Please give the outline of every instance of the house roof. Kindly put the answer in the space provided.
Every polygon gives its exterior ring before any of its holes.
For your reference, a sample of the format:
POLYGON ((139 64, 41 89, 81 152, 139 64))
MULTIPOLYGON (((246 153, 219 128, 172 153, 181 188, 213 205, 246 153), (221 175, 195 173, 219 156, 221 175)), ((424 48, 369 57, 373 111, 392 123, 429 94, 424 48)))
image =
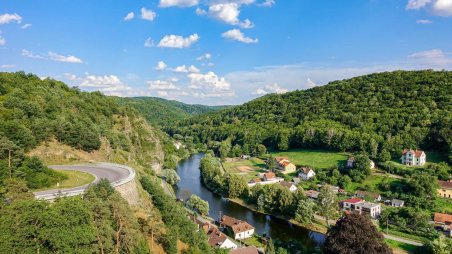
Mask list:
POLYGON ((301 167, 300 172, 306 174, 306 175, 311 171, 313 171, 313 169, 308 167, 301 167))
POLYGON ((223 215, 221 219, 221 224, 226 225, 224 226, 230 227, 235 234, 248 231, 254 229, 254 227, 249 224, 245 221, 242 221, 226 215, 223 215))
POLYGON ((377 198, 381 196, 379 195, 381 194, 369 192, 365 191, 357 190, 356 193, 356 195, 363 196, 368 196, 375 199, 379 199, 377 198))
POLYGON ((391 203, 396 204, 404 204, 404 201, 402 200, 397 199, 393 199, 392 198, 391 203))
POLYGON ((227 238, 227 236, 220 231, 220 230, 215 227, 211 227, 211 229, 208 233, 208 241, 211 246, 216 247, 221 246, 223 243, 227 238))
POLYGON ((271 172, 267 172, 266 174, 265 172, 263 176, 268 179, 275 178, 276 177, 275 173, 271 172))
POLYGON ((420 157, 424 151, 420 150, 404 149, 402 154, 404 155, 408 152, 414 153, 416 157, 420 157))
POLYGON ((290 160, 289 159, 288 157, 275 157, 275 160, 278 162, 286 160, 290 160))
POLYGON ((380 206, 380 204, 369 202, 363 201, 365 202, 360 203, 359 201, 358 204, 359 202, 359 206, 367 208, 372 208, 378 206, 380 206))
POLYGON ((438 181, 438 182, 440 185, 442 189, 452 189, 452 182, 450 181, 438 181))
POLYGON ((261 182, 261 179, 257 177, 255 178, 254 178, 249 182, 252 183, 256 183, 261 182))
POLYGON ((280 161, 279 164, 280 166, 285 167, 293 163, 289 162, 291 161, 283 160, 285 161, 280 161))
POLYGON ((340 202, 355 203, 359 203, 364 201, 363 199, 357 198, 349 198, 351 199, 347 199, 340 202))
POLYGON ((240 248, 233 250, 230 252, 228 253, 231 254, 257 254, 259 253, 256 247, 254 246, 247 246, 249 247, 240 248))
POLYGON ((319 194, 319 192, 314 190, 307 190, 306 192, 305 190, 305 195, 312 198, 317 198, 319 194))
POLYGON ((290 188, 291 187, 296 184, 292 182, 282 181, 281 180, 280 185, 282 185, 284 187, 290 188))
POLYGON ((452 215, 448 214, 438 213, 434 213, 434 221, 437 222, 441 222, 443 223, 447 222, 452 223, 452 215))

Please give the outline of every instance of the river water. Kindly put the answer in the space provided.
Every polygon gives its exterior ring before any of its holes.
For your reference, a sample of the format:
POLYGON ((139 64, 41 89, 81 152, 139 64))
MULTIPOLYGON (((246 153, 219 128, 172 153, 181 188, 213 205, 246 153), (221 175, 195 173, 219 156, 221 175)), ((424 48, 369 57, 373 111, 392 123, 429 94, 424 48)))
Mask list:
POLYGON ((295 240, 307 247, 312 247, 321 245, 324 240, 324 235, 292 224, 286 221, 267 215, 254 212, 246 208, 229 201, 211 192, 202 184, 201 179, 199 166, 203 154, 195 154, 179 163, 177 167, 177 172, 181 179, 175 188, 178 198, 189 192, 196 195, 209 202, 210 211, 208 215, 218 221, 220 214, 231 216, 238 219, 246 221, 250 224, 255 227, 255 231, 260 235, 266 234, 274 239, 278 239, 284 241, 295 240))

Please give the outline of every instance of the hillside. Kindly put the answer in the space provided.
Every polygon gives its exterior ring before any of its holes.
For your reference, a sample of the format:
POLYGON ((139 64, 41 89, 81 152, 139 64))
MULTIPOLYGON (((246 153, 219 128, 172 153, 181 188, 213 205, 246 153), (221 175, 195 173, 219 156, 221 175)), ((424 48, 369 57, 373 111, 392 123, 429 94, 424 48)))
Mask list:
POLYGON ((293 148, 324 148, 343 151, 366 151, 373 158, 382 158, 387 161, 388 153, 397 159, 403 148, 420 148, 439 151, 450 154, 452 146, 452 71, 426 71, 398 71, 373 74, 340 81, 335 81, 323 86, 301 91, 295 91, 280 95, 274 94, 268 95, 236 107, 217 112, 204 114, 181 122, 177 125, 166 129, 171 135, 178 134, 194 137, 195 142, 205 143, 213 147, 218 147, 213 141, 222 141, 228 139, 239 149, 245 153, 253 151, 258 143, 270 148, 282 150, 293 148))
POLYGON ((161 125, 166 125, 173 122, 191 117, 192 116, 227 108, 229 106, 209 106, 194 104, 187 104, 180 102, 172 100, 168 100, 160 98, 152 97, 135 97, 133 98, 117 98, 118 102, 123 105, 127 105, 132 107, 136 109, 149 123, 161 125))

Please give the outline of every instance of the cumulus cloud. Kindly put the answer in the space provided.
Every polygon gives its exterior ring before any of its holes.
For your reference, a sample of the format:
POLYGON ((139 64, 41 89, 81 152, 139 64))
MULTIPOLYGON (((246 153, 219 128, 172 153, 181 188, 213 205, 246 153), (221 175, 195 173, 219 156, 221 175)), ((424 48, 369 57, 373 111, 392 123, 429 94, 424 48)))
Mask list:
POLYGON ((0 68, 5 68, 3 69, 11 68, 15 68, 16 66, 12 64, 2 64, 1 66, 0 64, 0 68))
POLYGON ((306 85, 307 87, 311 88, 317 86, 317 85, 313 80, 312 82, 311 78, 307 78, 306 85))
POLYGON ((27 29, 31 27, 33 25, 31 24, 25 24, 21 26, 21 29, 27 29))
POLYGON ((6 44, 6 39, 1 36, 0 37, 0 46, 2 46, 6 44))
POLYGON ((213 56, 209 53, 205 53, 205 54, 200 56, 196 58, 196 60, 201 61, 206 61, 211 59, 212 57, 213 56))
POLYGON ((155 19, 157 15, 155 11, 149 10, 143 7, 142 9, 141 7, 141 18, 145 20, 152 21, 155 19))
POLYGON ((158 71, 162 71, 166 69, 167 68, 167 64, 163 61, 159 61, 157 64, 157 65, 154 69, 158 71))
POLYGON ((194 89, 210 89, 213 91, 229 91, 231 86, 230 83, 225 80, 225 78, 217 76, 214 72, 209 72, 205 74, 197 73, 190 73, 188 76, 189 80, 190 78, 190 83, 189 88, 194 89))
POLYGON ((117 76, 113 75, 101 75, 97 76, 86 73, 84 77, 77 77, 75 74, 65 73, 65 76, 67 79, 75 82, 78 87, 89 89, 87 90, 99 91, 107 95, 121 96, 125 94, 123 93, 132 91, 132 88, 122 82, 117 76))
POLYGON ((240 13, 240 3, 228 2, 226 3, 222 3, 214 4, 210 5, 207 11, 203 10, 204 9, 197 8, 196 12, 198 15, 202 15, 207 14, 208 16, 221 21, 228 24, 233 25, 237 25, 243 28, 251 28, 255 25, 248 19, 243 20, 245 21, 240 21, 239 17, 240 13))
POLYGON ((189 7, 194 6, 199 4, 199 0, 160 0, 159 7, 165 8, 166 7, 189 7))
POLYGON ((450 0, 409 0, 406 6, 407 11, 408 10, 419 10, 425 8, 426 8, 435 15, 442 16, 452 16, 452 1, 450 0))
POLYGON ((66 56, 60 55, 56 53, 52 52, 48 52, 48 56, 50 60, 62 62, 73 63, 83 63, 83 62, 80 58, 70 55, 66 56))
POLYGON ((414 53, 408 56, 409 59, 412 59, 422 65, 438 67, 445 66, 449 64, 452 64, 452 58, 447 54, 441 50, 439 49, 433 49, 431 50, 423 51, 414 53))
POLYGON ((124 21, 128 21, 133 19, 135 15, 134 12, 129 12, 123 19, 124 21))
POLYGON ((258 41, 258 39, 257 38, 253 39, 249 37, 247 37, 238 29, 233 29, 223 33, 222 36, 223 37, 227 39, 238 41, 244 43, 257 43, 258 41))
POLYGON ((154 42, 153 41, 150 37, 146 39, 144 43, 144 47, 152 47, 154 46, 154 42))
POLYGON ((198 68, 193 65, 191 65, 187 67, 186 65, 181 65, 183 66, 179 66, 172 69, 171 70, 175 72, 182 73, 198 73, 201 71, 198 68))
POLYGON ((426 19, 420 19, 422 20, 417 20, 416 23, 419 24, 432 24, 433 22, 433 21, 426 19))
POLYGON ((197 34, 193 34, 185 38, 181 36, 177 35, 167 35, 162 38, 158 45, 159 47, 176 48, 186 48, 190 47, 193 43, 197 42, 200 38, 197 34))
POLYGON ((13 14, 5 13, 0 15, 0 25, 5 24, 12 23, 10 22, 15 22, 19 24, 21 23, 22 19, 23 18, 19 15, 15 13, 13 14))
POLYGON ((263 2, 259 3, 259 6, 267 7, 271 7, 276 4, 275 1, 276 0, 264 0, 263 2))
POLYGON ((29 57, 29 58, 44 59, 44 57, 39 55, 36 55, 32 52, 28 50, 24 49, 22 49, 22 56, 29 57))
POLYGON ((151 81, 147 81, 146 84, 148 85, 148 89, 151 90, 179 90, 179 89, 174 83, 170 81, 160 80, 153 80, 151 81))
POLYGON ((275 84, 267 85, 264 87, 259 88, 252 94, 263 95, 270 93, 274 93, 281 94, 288 92, 288 89, 287 89, 280 87, 277 83, 273 83, 275 84))

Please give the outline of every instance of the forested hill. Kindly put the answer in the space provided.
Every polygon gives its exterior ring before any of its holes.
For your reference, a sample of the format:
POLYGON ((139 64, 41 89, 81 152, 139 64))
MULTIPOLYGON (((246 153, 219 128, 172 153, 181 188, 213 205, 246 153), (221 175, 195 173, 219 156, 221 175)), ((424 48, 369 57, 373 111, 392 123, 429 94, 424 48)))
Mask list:
POLYGON ((389 152, 393 157, 399 156, 403 148, 419 148, 443 151, 450 154, 452 143, 452 71, 401 71, 378 73, 330 83, 326 85, 302 91, 295 91, 280 95, 273 94, 262 97, 240 106, 218 112, 201 115, 181 122, 177 126, 166 128, 170 134, 180 134, 193 137, 196 142, 208 143, 211 147, 216 145, 214 141, 230 141, 245 153, 251 152, 257 144, 261 143, 272 148, 284 150, 297 147, 322 148, 352 151, 366 151, 374 158, 382 157, 386 160, 389 152))
POLYGON ((229 106, 208 106, 196 104, 186 104, 181 102, 154 97, 134 97, 132 98, 117 98, 120 104, 131 106, 136 109, 144 117, 151 123, 161 125, 165 125, 180 120, 188 118, 192 116, 222 109, 229 106))

